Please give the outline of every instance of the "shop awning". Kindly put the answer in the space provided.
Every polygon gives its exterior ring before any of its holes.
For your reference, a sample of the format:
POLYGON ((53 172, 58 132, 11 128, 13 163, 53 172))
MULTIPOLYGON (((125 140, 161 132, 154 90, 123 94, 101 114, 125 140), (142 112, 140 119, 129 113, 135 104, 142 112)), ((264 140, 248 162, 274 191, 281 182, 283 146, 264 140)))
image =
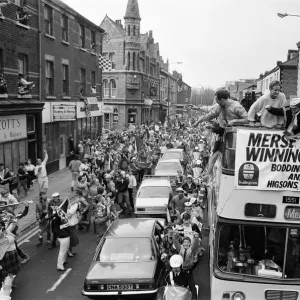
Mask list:
POLYGON ((33 113, 40 112, 42 111, 44 106, 44 102, 40 102, 42 101, 28 99, 24 100, 19 99, 17 100, 6 100, 6 99, 0 101, 0 115, 11 115, 23 113, 33 113))

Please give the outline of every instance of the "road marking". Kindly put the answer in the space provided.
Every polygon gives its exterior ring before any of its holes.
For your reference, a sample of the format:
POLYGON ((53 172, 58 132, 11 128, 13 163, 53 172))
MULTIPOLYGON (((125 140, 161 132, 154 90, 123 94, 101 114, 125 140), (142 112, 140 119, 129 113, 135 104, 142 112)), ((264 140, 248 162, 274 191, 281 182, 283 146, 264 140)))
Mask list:
POLYGON ((55 281, 55 283, 51 288, 47 290, 47 294, 49 292, 52 292, 56 290, 56 289, 66 277, 70 272, 71 272, 72 268, 70 268, 66 270, 60 277, 56 283, 55 281))
POLYGON ((34 227, 34 228, 30 230, 30 231, 23 235, 19 238, 18 237, 17 241, 20 241, 26 238, 30 235, 32 234, 30 233, 37 231, 35 230, 39 230, 39 228, 38 227, 34 227))
POLYGON ((24 238, 20 239, 20 241, 17 241, 17 242, 19 246, 26 242, 29 242, 29 239, 34 236, 38 234, 39 233, 39 229, 37 229, 37 230, 33 232, 29 235, 24 238))

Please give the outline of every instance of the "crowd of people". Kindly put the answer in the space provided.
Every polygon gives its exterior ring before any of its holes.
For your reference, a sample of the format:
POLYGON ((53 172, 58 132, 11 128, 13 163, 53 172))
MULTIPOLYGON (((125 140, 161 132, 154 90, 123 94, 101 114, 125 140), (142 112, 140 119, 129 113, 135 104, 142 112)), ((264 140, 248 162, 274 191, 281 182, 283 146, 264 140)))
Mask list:
POLYGON ((279 83, 275 81, 270 84, 270 92, 248 106, 248 113, 242 104, 231 99, 228 91, 223 89, 216 92, 215 102, 212 106, 198 108, 191 105, 191 110, 200 110, 206 115, 198 116, 192 111, 193 118, 182 117, 165 124, 158 123, 144 124, 121 132, 107 131, 96 140, 84 139, 77 144, 72 153, 73 158, 68 167, 71 174, 70 190, 76 193, 72 199, 62 199, 57 192, 47 197, 48 179, 46 167, 48 156, 46 150, 43 160, 37 159, 37 166, 33 166, 29 159, 25 164, 21 163, 16 175, 6 168, 0 162, 0 180, 1 188, 0 211, 0 282, 9 274, 17 274, 20 270, 21 262, 26 263, 30 257, 17 245, 15 237, 18 220, 28 213, 28 203, 25 203, 25 210, 16 216, 15 210, 22 188, 26 196, 35 179, 39 188, 39 199, 36 204, 36 218, 39 223, 40 230, 37 247, 43 246, 44 235, 50 250, 56 247, 59 241, 59 253, 57 261, 57 270, 65 271, 66 258, 76 256, 75 248, 79 243, 78 230, 93 230, 96 242, 101 239, 109 225, 114 219, 132 217, 134 210, 134 195, 145 175, 153 175, 155 167, 161 157, 168 149, 175 148, 183 149, 184 156, 181 162, 184 172, 178 172, 177 179, 171 182, 172 191, 170 192, 165 233, 161 247, 162 256, 166 266, 166 280, 169 284, 183 282, 188 284, 195 300, 195 286, 193 278, 193 271, 203 253, 202 240, 203 217, 206 207, 206 185, 212 170, 216 155, 222 151, 222 139, 226 126, 245 124, 253 125, 256 120, 265 127, 285 126, 287 133, 298 134, 300 99, 293 99, 288 107, 284 94, 279 91, 279 83))

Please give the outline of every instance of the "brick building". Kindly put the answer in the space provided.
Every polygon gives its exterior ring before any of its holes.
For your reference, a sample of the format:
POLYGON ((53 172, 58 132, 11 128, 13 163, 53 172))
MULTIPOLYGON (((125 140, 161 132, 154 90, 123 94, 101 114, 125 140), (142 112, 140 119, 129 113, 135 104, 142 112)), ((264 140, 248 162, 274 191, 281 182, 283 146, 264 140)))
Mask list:
POLYGON ((179 72, 174 71, 173 74, 177 80, 177 112, 175 113, 183 115, 184 109, 185 111, 185 106, 190 103, 191 97, 191 88, 188 84, 184 82, 182 78, 182 74, 177 73, 179 72))
POLYGON ((5 166, 16 172, 19 162, 23 162, 29 158, 35 163, 36 157, 42 155, 41 132, 42 113, 43 105, 40 93, 39 60, 39 20, 38 16, 39 4, 39 0, 27 0, 24 8, 25 1, 17 0, 8 3, 0 9, 0 73, 4 75, 0 77, 0 162, 4 162, 5 166))
POLYGON ((125 23, 123 27, 121 20, 112 21, 107 15, 99 26, 105 30, 103 41, 103 54, 112 61, 112 70, 103 72, 103 84, 104 120, 104 126, 107 128, 120 129, 127 124, 140 124, 148 120, 158 121, 160 118, 160 104, 159 97, 160 75, 160 64, 162 60, 159 50, 159 44, 154 42, 152 31, 145 34, 140 34, 140 27, 141 19, 137 0, 128 0, 127 8, 124 19, 125 23))
POLYGON ((71 159, 70 152, 71 143, 69 139, 72 135, 75 144, 84 138, 94 138, 100 133, 102 125, 101 90, 101 71, 99 67, 97 54, 102 52, 102 38, 103 30, 59 0, 40 0, 41 47, 41 87, 41 98, 45 103, 42 121, 42 133, 43 148, 48 150, 49 158, 48 171, 52 172, 65 167, 71 159), (85 102, 90 103, 91 117, 87 116, 85 102))
POLYGON ((258 97, 265 93, 269 91, 269 84, 274 80, 279 80, 281 83, 281 91, 285 94, 287 99, 289 99, 297 94, 298 67, 299 57, 298 50, 288 50, 287 60, 284 62, 278 61, 275 67, 271 70, 264 73, 260 75, 260 77, 257 81, 257 86, 256 93, 257 97, 258 97))

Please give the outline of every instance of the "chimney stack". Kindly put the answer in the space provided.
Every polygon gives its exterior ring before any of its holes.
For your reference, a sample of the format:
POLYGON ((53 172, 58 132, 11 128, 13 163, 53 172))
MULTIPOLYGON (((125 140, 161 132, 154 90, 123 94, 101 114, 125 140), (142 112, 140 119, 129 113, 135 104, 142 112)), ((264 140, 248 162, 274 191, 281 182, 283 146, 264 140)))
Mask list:
POLYGON ((114 22, 118 25, 123 28, 122 21, 121 20, 117 20, 114 22))
POLYGON ((288 50, 287 60, 290 60, 298 56, 298 50, 288 50))
POLYGON ((149 32, 149 36, 152 40, 153 36, 153 31, 151 29, 149 32))
POLYGON ((277 61, 277 66, 281 65, 282 63, 282 61, 277 61))

